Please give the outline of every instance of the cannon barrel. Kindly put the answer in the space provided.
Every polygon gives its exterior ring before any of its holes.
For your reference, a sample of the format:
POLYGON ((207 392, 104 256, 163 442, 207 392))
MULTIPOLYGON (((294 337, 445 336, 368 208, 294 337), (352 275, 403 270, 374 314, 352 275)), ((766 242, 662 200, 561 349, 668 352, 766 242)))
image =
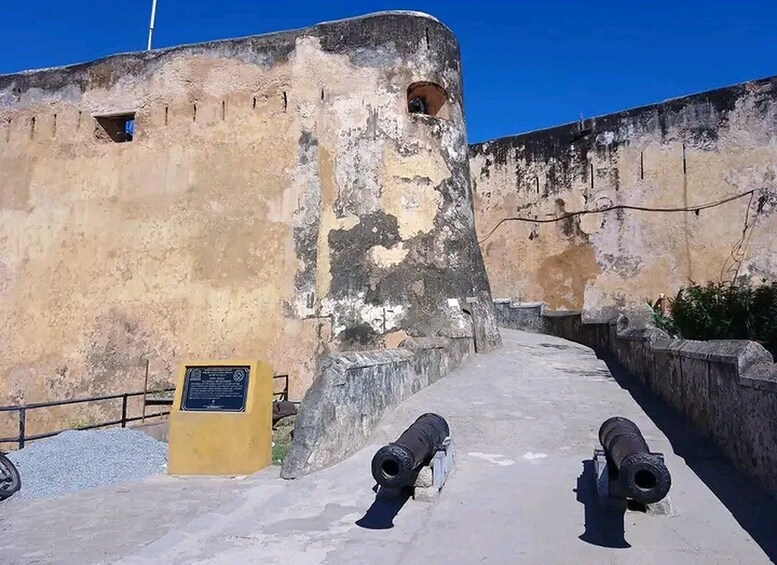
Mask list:
POLYGON ((645 440, 636 424, 624 417, 611 417, 602 424, 599 431, 599 438, 609 460, 617 470, 620 483, 627 497, 644 504, 659 502, 667 495, 671 486, 671 477, 661 455, 651 452, 645 440))
POLYGON ((414 481, 418 469, 429 462, 438 448, 449 435, 449 426, 444 418, 434 413, 425 413, 418 418, 397 440, 379 449, 373 457, 371 467, 373 477, 379 485, 388 488, 394 488, 411 485, 414 481))

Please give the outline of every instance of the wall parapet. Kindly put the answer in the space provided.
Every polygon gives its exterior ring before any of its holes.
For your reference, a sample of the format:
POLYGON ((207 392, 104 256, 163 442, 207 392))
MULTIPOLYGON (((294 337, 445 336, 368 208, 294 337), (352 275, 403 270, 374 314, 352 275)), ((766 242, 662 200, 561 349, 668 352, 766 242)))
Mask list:
POLYGON ((433 338, 407 338, 398 348, 345 353, 334 355, 323 361, 317 377, 305 395, 299 409, 292 445, 281 470, 281 476, 288 479, 295 478, 329 467, 356 453, 366 442, 387 411, 405 399, 438 380, 475 352, 472 337, 460 338, 433 338))
POLYGON ((693 423, 695 427, 717 444, 736 467, 763 485, 771 493, 777 497, 777 367, 771 354, 760 344, 745 340, 726 340, 696 341, 674 339, 658 328, 634 328, 626 317, 620 316, 607 322, 585 322, 580 312, 551 312, 541 303, 521 303, 500 300, 494 302, 498 326, 558 336, 608 353, 633 374, 655 394, 693 423))

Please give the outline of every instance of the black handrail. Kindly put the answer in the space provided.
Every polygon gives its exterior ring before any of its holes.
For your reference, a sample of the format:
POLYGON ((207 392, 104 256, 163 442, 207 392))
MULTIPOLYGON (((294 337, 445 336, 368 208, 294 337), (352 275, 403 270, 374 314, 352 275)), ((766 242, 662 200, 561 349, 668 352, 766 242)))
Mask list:
MULTIPOLYGON (((274 375, 272 379, 284 379, 285 381, 284 388, 278 392, 273 392, 274 401, 288 401, 289 385, 289 374, 282 374, 280 375, 274 375)), ((171 406, 173 402, 173 398, 162 398, 160 399, 146 399, 144 402, 146 406, 171 406)))
POLYGON ((274 397, 279 396, 278 400, 283 401, 289 401, 289 374, 280 374, 278 375, 274 375, 272 379, 284 379, 285 381, 283 390, 277 393, 274 392, 273 395, 274 397))
MULTIPOLYGON (((125 393, 74 399, 36 403, 32 403, 23 405, 0 406, 0 412, 17 411, 21 409, 33 409, 91 402, 116 399, 126 397, 131 397, 142 396, 145 392, 141 391, 139 392, 125 393)), ((151 391, 148 391, 144 394, 157 394, 174 391, 174 388, 168 388, 151 391)))
MULTIPOLYGON (((145 413, 145 406, 172 406, 173 398, 153 399, 147 398, 148 396, 174 392, 176 388, 165 388, 156 390, 116 394, 74 399, 9 406, 0 406, 0 413, 9 412, 18 412, 18 435, 14 437, 0 437, 0 444, 7 443, 16 443, 19 449, 23 448, 26 442, 51 437, 68 430, 87 430, 119 425, 124 429, 128 423, 144 420, 148 417, 169 415, 169 410, 149 415, 145 413), (90 425, 73 428, 64 428, 59 430, 30 435, 26 434, 26 415, 28 410, 111 400, 122 399, 121 419, 108 421, 90 425), (128 417, 128 399, 137 397, 144 396, 144 408, 142 416, 128 417)), ((289 384, 289 374, 273 375, 273 379, 285 379, 283 390, 272 395, 280 400, 288 400, 289 384)))
MULTIPOLYGON (((0 437, 0 443, 17 443, 19 449, 23 448, 26 442, 53 436, 70 429, 83 430, 94 429, 118 425, 124 428, 129 423, 145 419, 146 416, 128 417, 128 399, 133 397, 173 392, 174 388, 107 395, 47 402, 34 403, 12 406, 0 406, 0 413, 7 412, 18 412, 18 435, 14 437, 0 437), (26 434, 26 416, 28 410, 111 400, 122 399, 121 419, 108 421, 90 425, 73 428, 66 428, 48 432, 30 435, 26 434)), ((151 416, 163 416, 168 415, 170 411, 153 414, 151 416)))

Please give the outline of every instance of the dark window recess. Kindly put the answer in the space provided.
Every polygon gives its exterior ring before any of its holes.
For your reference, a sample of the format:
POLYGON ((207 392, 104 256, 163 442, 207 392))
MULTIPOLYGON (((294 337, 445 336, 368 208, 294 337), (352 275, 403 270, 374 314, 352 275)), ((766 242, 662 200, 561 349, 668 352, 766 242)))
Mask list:
POLYGON ((409 113, 414 114, 421 114, 443 118, 449 118, 448 99, 447 93, 440 85, 430 82, 417 82, 410 85, 407 90, 407 108, 409 113))
POLYGON ((109 140, 117 143, 128 142, 134 140, 135 130, 135 113, 122 114, 103 116, 95 116, 96 123, 95 134, 98 139, 105 140, 109 140))

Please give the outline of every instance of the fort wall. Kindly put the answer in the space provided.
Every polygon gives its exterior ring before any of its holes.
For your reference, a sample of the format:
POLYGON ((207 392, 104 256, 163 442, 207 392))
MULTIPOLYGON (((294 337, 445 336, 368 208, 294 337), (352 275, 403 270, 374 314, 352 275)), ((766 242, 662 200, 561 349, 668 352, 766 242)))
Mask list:
POLYGON ((777 229, 777 76, 543 130, 471 145, 471 167, 478 235, 495 296, 543 301, 553 308, 582 309, 586 318, 607 320, 617 311, 634 311, 663 292, 670 296, 689 282, 726 281, 737 275, 777 279, 777 249, 772 238, 777 229), (689 211, 664 212, 629 209, 628 206, 689 211), (713 206, 702 210, 692 211, 705 203, 713 206))
POLYGON ((0 364, 0 405, 141 389, 148 360, 153 385, 168 382, 178 363, 188 358, 261 358, 291 377, 291 399, 300 399, 311 383, 323 356, 341 351, 393 347, 408 336, 480 336, 483 349, 499 344, 486 274, 474 235, 458 44, 449 30, 432 17, 414 13, 382 13, 288 32, 115 56, 87 64, 0 76, 0 339, 4 354, 0 364), (413 98, 423 100, 422 112, 408 111, 413 98))

